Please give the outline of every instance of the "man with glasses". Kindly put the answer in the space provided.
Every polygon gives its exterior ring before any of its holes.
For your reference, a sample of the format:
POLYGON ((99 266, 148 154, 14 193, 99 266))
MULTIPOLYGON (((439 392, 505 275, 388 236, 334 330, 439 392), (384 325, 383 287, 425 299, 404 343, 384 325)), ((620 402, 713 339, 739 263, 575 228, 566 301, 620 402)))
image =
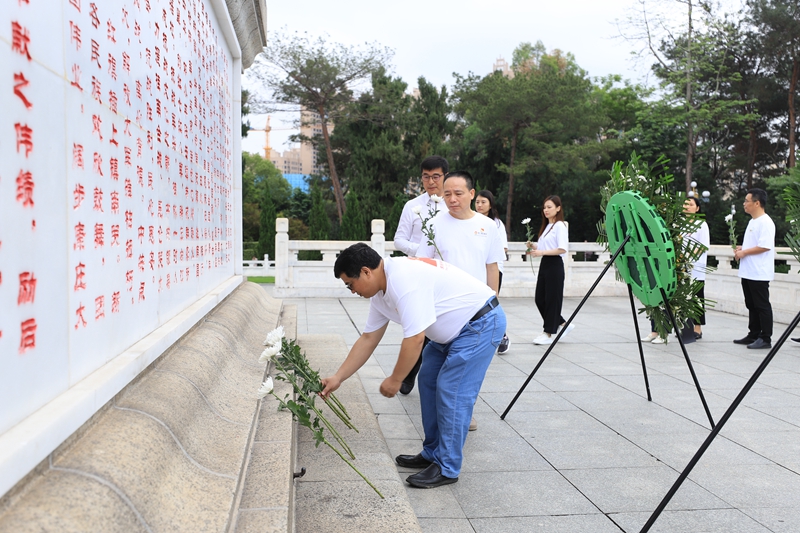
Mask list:
MULTIPOLYGON (((425 158, 421 164, 421 178, 425 193, 405 203, 394 237, 395 247, 410 257, 415 257, 418 249, 423 239, 422 226, 422 218, 427 218, 429 213, 438 209, 438 205, 432 199, 433 194, 442 197, 442 186, 444 175, 449 171, 449 165, 446 159, 436 155, 425 158), (421 210, 419 214, 415 213, 415 209, 418 205, 421 210)), ((415 382, 421 363, 421 356, 404 380, 400 388, 400 393, 406 395, 413 390, 415 382)))
POLYGON ((750 349, 771 349, 771 338, 773 327, 773 315, 769 297, 769 283, 774 277, 774 256, 775 224, 765 212, 767 193, 761 189, 754 188, 748 191, 743 206, 745 212, 751 216, 744 234, 741 246, 736 247, 735 257, 739 262, 739 275, 749 316, 749 331, 747 337, 732 341, 737 344, 745 344, 750 349))

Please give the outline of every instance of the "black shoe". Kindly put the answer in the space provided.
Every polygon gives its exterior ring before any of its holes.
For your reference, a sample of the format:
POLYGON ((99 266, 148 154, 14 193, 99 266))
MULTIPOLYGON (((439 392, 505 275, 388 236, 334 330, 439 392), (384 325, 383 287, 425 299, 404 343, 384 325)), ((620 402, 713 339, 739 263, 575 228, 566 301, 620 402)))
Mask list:
POLYGON ((753 343, 756 339, 748 336, 743 338, 739 339, 733 341, 734 344, 749 345, 753 343))
POLYGON ((407 468, 419 469, 423 469, 431 465, 433 463, 421 456, 421 453, 416 455, 398 455, 395 460, 397 465, 407 468))
POLYGON ((753 343, 747 345, 747 349, 767 349, 771 348, 771 343, 761 338, 757 338, 753 343))
POLYGON ((412 369, 409 373, 403 380, 399 392, 404 395, 408 395, 413 389, 415 384, 416 377, 419 371, 421 366, 421 362, 422 358, 420 356, 412 369))
POLYGON ((432 463, 427 468, 416 474, 410 476, 405 480, 412 486, 420 488, 433 488, 457 482, 459 478, 450 478, 446 477, 441 474, 441 469, 438 464, 432 463))
POLYGON ((702 333, 699 333, 695 332, 694 335, 696 340, 698 340, 702 339, 702 333))
POLYGON ((798 338, 791 338, 790 341, 795 344, 800 345, 800 337, 798 338))
POLYGON ((502 355, 507 353, 510 347, 510 341, 506 333, 504 335, 498 347, 498 355, 502 355))

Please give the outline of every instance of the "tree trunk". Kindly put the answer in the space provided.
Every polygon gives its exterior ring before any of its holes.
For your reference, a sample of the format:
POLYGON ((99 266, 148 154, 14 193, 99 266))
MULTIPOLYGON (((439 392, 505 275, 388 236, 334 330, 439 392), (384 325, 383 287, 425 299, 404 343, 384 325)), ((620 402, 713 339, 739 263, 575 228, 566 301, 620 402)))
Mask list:
POLYGON ((751 126, 750 130, 747 165, 747 188, 748 190, 753 188, 753 179, 755 160, 757 145, 757 138, 755 128, 751 126))
POLYGON ((687 193, 691 190, 692 174, 692 169, 694 153, 695 140, 694 136, 691 112, 693 108, 692 101, 692 31, 693 27, 692 20, 692 0, 688 1, 687 57, 686 74, 686 102, 685 102, 687 114, 687 150, 685 172, 685 185, 687 193))
POLYGON ((512 139, 511 154, 509 168, 509 183, 507 197, 507 203, 506 220, 505 224, 506 228, 507 238, 510 239, 511 235, 512 207, 514 188, 514 178, 513 169, 515 157, 518 129, 515 127, 512 134, 512 139))
POLYGON ((331 144, 327 125, 327 121, 324 108, 320 105, 317 109, 320 119, 321 127, 323 135, 331 178, 334 190, 334 194, 336 202, 339 222, 341 225, 346 207, 343 194, 342 189, 335 166, 333 157, 331 144))
POLYGON ((788 167, 791 168, 795 166, 796 156, 795 157, 796 131, 796 118, 794 100, 798 79, 798 75, 800 72, 800 62, 796 57, 793 61, 793 65, 791 81, 789 89, 788 101, 789 113, 789 132, 788 136, 789 154, 788 167))

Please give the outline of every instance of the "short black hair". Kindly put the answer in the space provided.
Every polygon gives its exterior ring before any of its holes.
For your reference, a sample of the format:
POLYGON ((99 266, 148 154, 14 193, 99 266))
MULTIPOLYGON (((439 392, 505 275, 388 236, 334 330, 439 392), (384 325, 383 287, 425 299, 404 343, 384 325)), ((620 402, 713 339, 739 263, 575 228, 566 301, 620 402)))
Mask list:
POLYGON ((767 204, 768 198, 767 193, 765 190, 758 188, 752 188, 747 191, 747 194, 751 195, 751 200, 759 202, 762 209, 765 209, 767 204))
POLYGON ((459 177, 464 179, 466 181, 467 189, 472 191, 474 188, 474 181, 470 173, 466 171, 452 171, 454 172, 447 173, 444 178, 443 183, 447 181, 447 179, 459 177))
POLYGON ((449 170, 449 166, 448 161, 444 158, 438 155, 434 155, 426 158, 422 161, 421 166, 421 171, 430 171, 438 169, 441 169, 444 174, 447 174, 449 170))
POLYGON ((373 270, 378 267, 382 259, 380 255, 368 245, 364 243, 356 243, 342 251, 337 258, 334 265, 334 274, 337 279, 344 273, 350 278, 359 278, 363 266, 373 270))
POLYGON ((702 205, 699 199, 695 196, 689 196, 688 198, 687 196, 687 201, 693 201, 693 202, 697 208, 698 209, 696 213, 701 215, 702 211, 702 205))

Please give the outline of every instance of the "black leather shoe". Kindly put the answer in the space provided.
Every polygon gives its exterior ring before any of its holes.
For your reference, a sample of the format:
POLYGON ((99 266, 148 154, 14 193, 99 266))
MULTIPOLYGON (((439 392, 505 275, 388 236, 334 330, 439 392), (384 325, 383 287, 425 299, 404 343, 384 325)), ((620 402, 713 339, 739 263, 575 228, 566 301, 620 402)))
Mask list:
POLYGON ((694 335, 696 340, 698 340, 702 339, 702 333, 699 333, 695 332, 694 335))
POLYGON ((758 338, 753 342, 747 345, 747 349, 767 349, 771 348, 771 343, 766 341, 762 338, 758 338))
POLYGON ((734 344, 749 345, 753 343, 756 339, 748 336, 743 338, 739 339, 733 341, 734 344))
POLYGON ((395 460, 397 465, 407 468, 419 469, 423 469, 431 465, 433 463, 425 458, 420 454, 415 455, 398 455, 395 460))
POLYGON ((405 480, 412 486, 420 488, 433 488, 457 482, 459 478, 449 478, 442 475, 441 470, 438 464, 432 463, 427 468, 416 474, 410 476, 405 480))
POLYGON ((790 341, 795 344, 800 345, 800 338, 791 338, 790 341))

